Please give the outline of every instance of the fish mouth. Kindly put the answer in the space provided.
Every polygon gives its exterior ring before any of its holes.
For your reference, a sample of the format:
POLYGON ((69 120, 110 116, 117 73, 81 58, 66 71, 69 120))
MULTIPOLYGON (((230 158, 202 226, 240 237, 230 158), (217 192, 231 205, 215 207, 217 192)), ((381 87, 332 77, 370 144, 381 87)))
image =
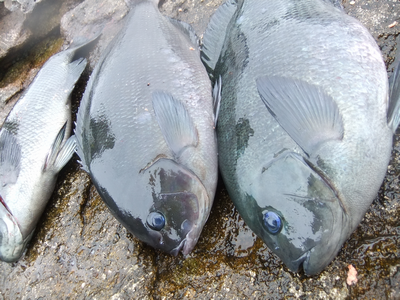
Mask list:
POLYGON ((186 242, 186 238, 183 240, 182 240, 180 244, 175 248, 170 251, 170 254, 174 256, 177 256, 181 250, 184 255, 187 255, 188 253, 189 252, 185 253, 183 252, 185 251, 181 249, 185 249, 186 242))
POLYGON ((288 266, 290 270, 291 270, 294 272, 299 272, 300 269, 303 269, 307 275, 307 269, 310 258, 310 255, 312 248, 311 249, 304 253, 299 257, 295 260, 291 261, 291 262, 290 266, 288 266))
MULTIPOLYGON (((192 232, 194 234, 196 231, 193 229, 189 231, 186 236, 177 247, 171 250, 170 253, 171 254, 175 256, 177 256, 179 252, 183 252, 181 253, 185 256, 189 254, 193 249, 197 243, 197 238, 192 238, 191 236, 192 232)), ((195 228, 197 228, 196 225, 195 228)))

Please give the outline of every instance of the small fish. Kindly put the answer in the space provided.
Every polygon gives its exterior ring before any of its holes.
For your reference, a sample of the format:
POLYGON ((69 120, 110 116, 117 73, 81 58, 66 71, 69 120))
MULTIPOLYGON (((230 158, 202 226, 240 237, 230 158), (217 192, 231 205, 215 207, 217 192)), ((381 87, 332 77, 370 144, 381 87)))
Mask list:
POLYGON ((211 20, 204 37, 202 59, 214 80, 220 76, 222 81, 220 111, 218 121, 218 148, 221 173, 234 204, 247 224, 293 272, 303 268, 306 274, 313 275, 322 271, 336 256, 342 245, 358 225, 380 188, 391 154, 393 133, 399 122, 398 100, 400 88, 393 85, 390 104, 386 69, 378 46, 367 30, 358 21, 344 13, 338 1, 320 0, 229 0, 219 8, 211 20))
POLYGON ((75 137, 68 139, 71 126, 71 108, 69 96, 86 65, 86 60, 80 54, 92 41, 86 44, 76 45, 51 57, 40 70, 27 90, 21 97, 7 117, 0 131, 0 259, 7 262, 13 262, 19 259, 32 236, 37 223, 53 191, 58 173, 69 160, 75 151, 75 137))
POLYGON ((180 250, 185 256, 193 249, 209 215, 216 189, 218 170, 214 111, 211 84, 206 71, 201 62, 196 36, 189 25, 162 15, 157 7, 158 1, 133 1, 124 27, 116 38, 112 41, 93 71, 78 112, 76 132, 77 151, 84 169, 88 172, 98 192, 116 218, 140 240, 154 247, 176 256, 180 250))

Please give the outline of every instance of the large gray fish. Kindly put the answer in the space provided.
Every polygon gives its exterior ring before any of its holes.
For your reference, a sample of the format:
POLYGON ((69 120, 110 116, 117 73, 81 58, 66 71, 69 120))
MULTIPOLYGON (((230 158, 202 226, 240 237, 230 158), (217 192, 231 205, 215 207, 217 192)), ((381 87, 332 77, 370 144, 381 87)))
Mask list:
POLYGON ((195 245, 210 212, 214 197, 217 180, 217 149, 214 125, 213 102, 210 80, 200 58, 196 37, 189 25, 163 16, 158 9, 156 0, 146 1, 133 1, 124 28, 112 42, 96 66, 91 76, 78 113, 76 132, 78 151, 83 167, 89 174, 100 195, 116 218, 139 239, 154 247, 175 255, 180 251, 184 254, 189 253, 195 245))
POLYGON ((229 193, 239 212, 249 226, 291 270, 296 271, 302 266, 307 275, 317 274, 332 261, 344 242, 355 229, 375 197, 385 175, 392 148, 392 135, 398 124, 397 96, 389 105, 387 73, 379 48, 369 33, 358 21, 344 13, 337 1, 311 0, 256 0, 234 1, 230 0, 220 7, 212 19, 204 37, 203 59, 215 78, 222 77, 222 98, 217 130, 220 168, 229 193))
POLYGON ((28 88, 8 115, 0 131, 0 259, 9 262, 16 261, 22 254, 27 243, 31 238, 37 223, 53 191, 58 173, 69 160, 75 151, 75 138, 68 139, 71 126, 71 109, 69 96, 86 65, 86 61, 81 55, 81 50, 92 42, 88 43, 74 46, 51 57, 44 65, 28 88))

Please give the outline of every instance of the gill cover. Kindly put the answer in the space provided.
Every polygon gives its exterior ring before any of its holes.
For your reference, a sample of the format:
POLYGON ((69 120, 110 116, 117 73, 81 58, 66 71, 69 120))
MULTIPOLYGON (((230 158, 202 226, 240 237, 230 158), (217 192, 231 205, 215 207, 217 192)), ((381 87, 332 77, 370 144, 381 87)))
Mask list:
POLYGON ((332 188, 319 173, 313 170, 301 156, 295 153, 283 153, 263 167, 258 175, 254 180, 247 195, 247 208, 240 211, 255 211, 259 213, 252 215, 244 215, 245 220, 250 224, 256 224, 253 229, 259 235, 272 251, 280 257, 287 267, 293 271, 298 271, 302 266, 306 274, 311 275, 318 273, 332 260, 340 249, 342 236, 341 228, 346 228, 347 219, 339 199, 332 188))

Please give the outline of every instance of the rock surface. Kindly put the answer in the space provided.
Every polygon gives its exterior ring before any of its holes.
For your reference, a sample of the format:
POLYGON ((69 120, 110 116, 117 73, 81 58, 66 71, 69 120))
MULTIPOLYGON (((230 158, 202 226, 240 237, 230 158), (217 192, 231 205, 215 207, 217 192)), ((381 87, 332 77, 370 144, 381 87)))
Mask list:
MULTIPOLYGON (((0 299, 211 299, 239 299, 250 298, 279 299, 283 298, 294 299, 400 299, 400 293, 400 169, 400 132, 395 136, 393 153, 388 172, 378 196, 358 228, 345 244, 337 257, 319 276, 311 277, 290 272, 247 227, 234 208, 221 181, 213 209, 195 250, 185 260, 181 255, 175 257, 156 251, 137 240, 113 218, 97 193, 88 176, 80 170, 75 156, 60 174, 57 186, 24 256, 16 263, 0 263, 0 299), (353 265, 358 272, 356 285, 348 286, 346 282, 349 264, 353 265)), ((60 51, 64 40, 70 41, 80 35, 90 36, 103 27, 103 35, 90 57, 91 67, 95 65, 101 52, 116 33, 121 25, 128 8, 123 0, 79 0, 63 2, 53 19, 58 20, 64 38, 60 39, 59 32, 37 38, 36 47, 20 52, 18 58, 13 58, 13 64, 9 67, 0 62, 2 80, 0 84, 0 99, 7 99, 0 102, 0 125, 18 96, 18 91, 23 90, 43 63, 51 54, 60 51)), ((394 1, 358 0, 343 3, 346 11, 367 26, 381 47, 390 75, 396 62, 396 53, 399 43, 400 25, 393 22, 399 21, 400 4, 394 1)), ((161 10, 165 14, 192 24, 199 35, 203 33, 212 12, 221 4, 223 0, 162 0, 161 10)), ((74 115, 90 74, 86 70, 72 95, 74 115)), ((1 15, 0 24, 6 16, 1 15)), ((5 33, 0 26, 0 35, 5 33)), ((50 2, 43 0, 41 5, 50 2)))

